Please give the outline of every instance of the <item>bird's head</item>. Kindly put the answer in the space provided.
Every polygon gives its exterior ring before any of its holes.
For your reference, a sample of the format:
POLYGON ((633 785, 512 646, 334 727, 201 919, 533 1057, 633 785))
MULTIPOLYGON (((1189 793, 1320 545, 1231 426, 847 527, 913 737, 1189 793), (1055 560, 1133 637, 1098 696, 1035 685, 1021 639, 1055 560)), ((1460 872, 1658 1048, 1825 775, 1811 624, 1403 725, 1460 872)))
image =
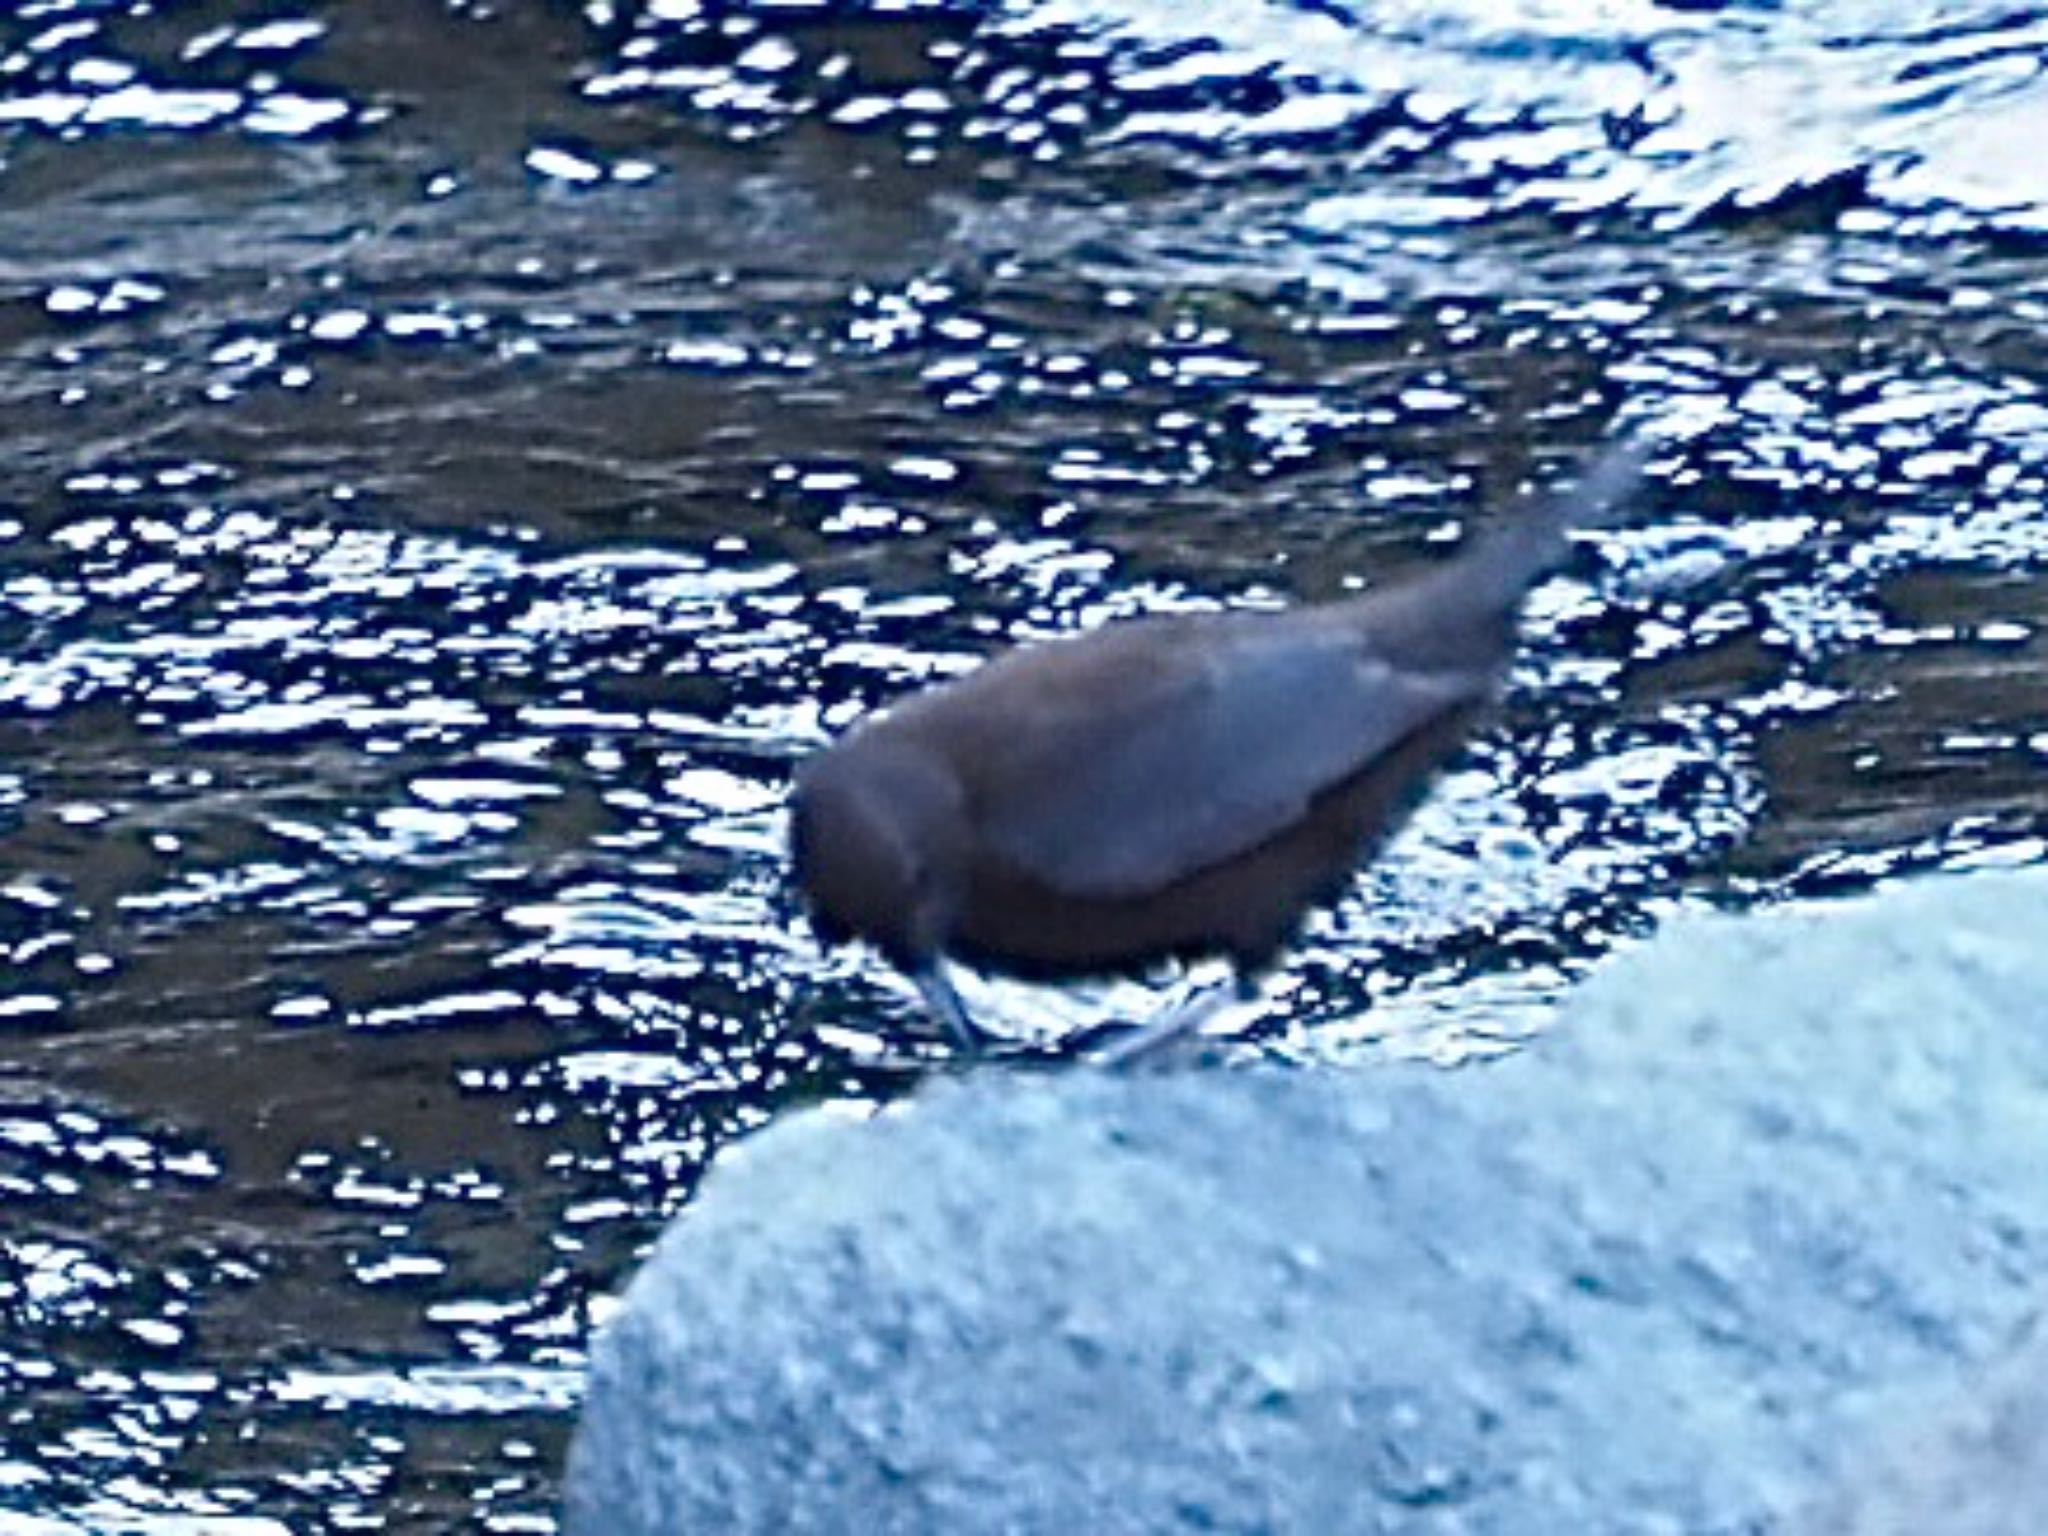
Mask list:
POLYGON ((873 943, 897 965, 913 970, 942 951, 962 893, 967 835, 964 793, 944 762, 911 745, 868 738, 857 732, 806 762, 797 773, 792 808, 791 837, 795 877, 821 938, 832 944, 859 937, 873 943))

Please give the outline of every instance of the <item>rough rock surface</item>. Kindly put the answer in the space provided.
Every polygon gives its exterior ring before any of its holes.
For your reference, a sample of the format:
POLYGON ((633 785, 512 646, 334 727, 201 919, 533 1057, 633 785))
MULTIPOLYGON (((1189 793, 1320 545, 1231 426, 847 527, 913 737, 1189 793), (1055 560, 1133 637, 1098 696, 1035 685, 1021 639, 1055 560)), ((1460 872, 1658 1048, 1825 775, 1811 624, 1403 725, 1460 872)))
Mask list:
MULTIPOLYGON (((2048 1276, 2048 871, 1943 878, 1843 904, 1679 922, 1590 981, 1530 1050, 1462 1072, 1400 1065, 1351 1075, 1217 1070, 1139 1076, 978 1074, 866 1120, 823 1112, 780 1123, 723 1161, 637 1280, 598 1348, 569 1478, 570 1536, 705 1532, 1460 1532, 1520 1536, 1898 1529, 1843 1490, 1876 1488, 1900 1420, 1970 1400, 1967 1382, 2027 1327, 2048 1276)), ((1978 1430, 1928 1437, 1937 1458, 1978 1430)))

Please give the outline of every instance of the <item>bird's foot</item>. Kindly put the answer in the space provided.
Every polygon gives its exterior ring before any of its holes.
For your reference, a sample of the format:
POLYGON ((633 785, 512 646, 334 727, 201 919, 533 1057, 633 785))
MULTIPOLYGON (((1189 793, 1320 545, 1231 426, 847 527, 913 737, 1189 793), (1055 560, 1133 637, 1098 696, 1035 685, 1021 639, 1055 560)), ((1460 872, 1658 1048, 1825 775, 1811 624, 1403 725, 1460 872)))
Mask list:
POLYGON ((1225 1019, 1235 1022, 1229 1033, 1238 1034, 1263 1011, 1263 997, 1254 983, 1244 981, 1209 988, 1162 1009, 1159 1013, 1087 1056, 1092 1064, 1118 1071, 1156 1063, 1182 1043, 1198 1035, 1223 1032, 1214 1028, 1225 1019))
POLYGON ((938 962, 915 971, 912 978, 930 1010, 943 1026, 957 1047, 969 1055, 981 1055, 1000 1042, 1000 1037, 976 1024, 949 978, 938 962))
POLYGON ((1157 1064, 1195 1036, 1243 1033, 1265 1011, 1261 987, 1245 979, 1206 988, 1165 1006, 1149 1018, 1100 1045, 1069 1040, 1051 1047, 1025 1045, 978 1025, 940 963, 915 971, 912 977, 927 1006, 963 1057, 974 1060, 1000 1056, 1015 1064, 1038 1060, 1048 1065, 1077 1059, 1115 1071, 1157 1064))

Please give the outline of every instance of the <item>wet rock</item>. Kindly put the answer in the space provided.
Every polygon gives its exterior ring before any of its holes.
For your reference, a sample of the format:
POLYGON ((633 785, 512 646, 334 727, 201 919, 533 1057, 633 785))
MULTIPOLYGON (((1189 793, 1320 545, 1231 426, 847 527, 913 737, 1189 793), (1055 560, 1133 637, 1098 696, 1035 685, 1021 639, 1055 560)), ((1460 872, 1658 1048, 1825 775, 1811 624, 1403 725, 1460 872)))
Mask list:
POLYGON ((1879 1397, 1916 1404, 2002 1352, 2035 1309, 2048 1246, 2048 951, 2038 943, 2048 875, 2033 871, 1936 880, 1848 904, 1681 922, 1593 979, 1530 1051, 1461 1073, 1406 1066, 1339 1077, 1274 1071, 1026 1078, 986 1072, 864 1121, 824 1112, 777 1125, 726 1159, 642 1273, 599 1346, 569 1476, 571 1536, 690 1531, 1217 1531, 1541 1533, 1739 1532, 1822 1528, 1829 1491, 1860 1474, 1837 1460, 1879 1397))
POLYGON ((1946 1536, 2037 1536, 2048 1508, 2048 1333, 2032 1322, 2003 1358, 1938 1393, 1928 1393, 1925 1384, 1874 1395, 1861 1414, 1873 1426, 1856 1455, 1846 1459, 1840 1486, 1800 1528, 1814 1536, 1917 1536, 1938 1531, 1946 1536))

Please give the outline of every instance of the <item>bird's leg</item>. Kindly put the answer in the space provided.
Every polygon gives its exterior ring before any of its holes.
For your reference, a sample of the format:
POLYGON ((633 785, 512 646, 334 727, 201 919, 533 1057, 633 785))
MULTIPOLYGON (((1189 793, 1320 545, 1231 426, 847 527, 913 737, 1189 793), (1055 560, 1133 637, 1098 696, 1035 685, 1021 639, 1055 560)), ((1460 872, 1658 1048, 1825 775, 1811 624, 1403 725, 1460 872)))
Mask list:
POLYGON ((1233 983, 1210 988, 1178 1004, 1168 1006, 1136 1029, 1092 1055, 1096 1065, 1119 1069, 1152 1056, 1183 1037, 1200 1032, 1220 1013, 1234 1006, 1255 1009, 1262 1002, 1262 990, 1257 978, 1241 971, 1233 983))
POLYGON ((944 971, 942 961, 933 959, 911 972, 911 976, 931 1012, 937 1017, 960 1048, 970 1053, 979 1053, 995 1038, 973 1021, 958 993, 944 971))

